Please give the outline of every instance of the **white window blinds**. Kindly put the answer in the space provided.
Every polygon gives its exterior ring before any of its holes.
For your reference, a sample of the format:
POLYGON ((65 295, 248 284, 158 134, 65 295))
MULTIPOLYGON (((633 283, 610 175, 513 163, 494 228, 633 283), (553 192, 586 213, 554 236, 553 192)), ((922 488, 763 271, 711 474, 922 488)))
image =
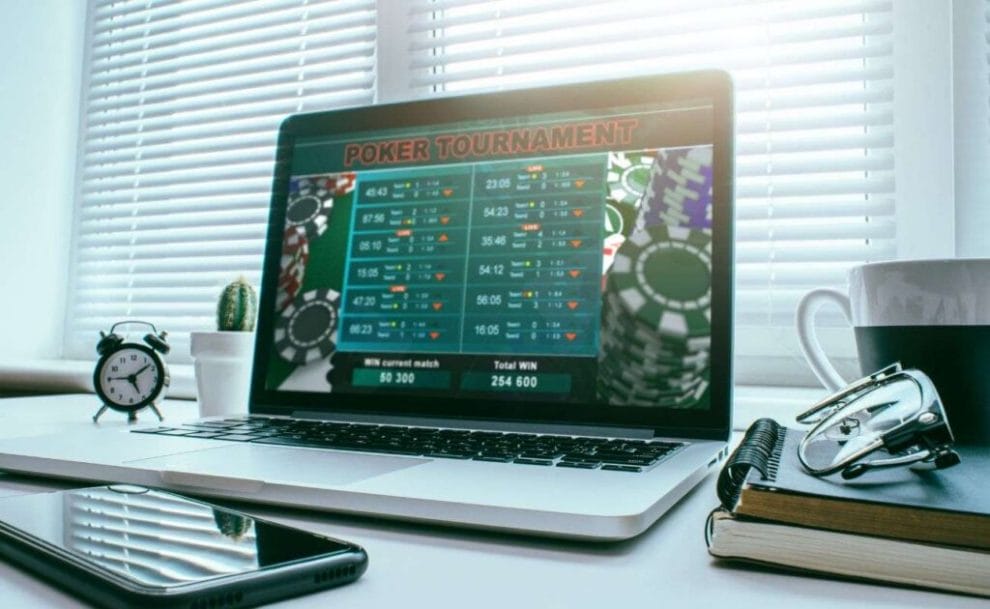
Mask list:
POLYGON ((67 356, 90 357, 97 332, 122 318, 149 319, 172 333, 176 363, 188 357, 187 332, 212 327, 214 299, 221 285, 241 274, 258 283, 277 123, 288 113, 375 102, 375 92, 387 89, 389 99, 713 67, 730 70, 737 87, 737 346, 742 380, 772 381, 768 376, 747 378, 747 358, 764 363, 779 358, 800 364, 791 328, 796 300, 810 287, 842 284, 851 264, 896 256, 893 131, 893 9, 891 0, 393 0, 91 0, 72 272, 65 338, 67 356))
POLYGON ((214 329, 215 300, 221 286, 242 274, 257 285, 269 202, 277 127, 286 114, 373 102, 375 86, 376 1, 372 0, 181 0, 93 0, 90 4, 72 274, 65 338, 67 356, 90 357, 99 331, 122 319, 145 319, 172 333, 173 362, 188 361, 188 331, 214 329))
POLYGON ((797 301, 812 286, 845 284, 845 272, 854 263, 896 256, 894 210, 892 4, 889 0, 767 1, 707 0, 680 1, 526 0, 469 1, 445 0, 413 0, 409 8, 410 66, 408 87, 417 95, 519 86, 711 67, 729 70, 735 80, 737 112, 736 168, 737 220, 737 353, 743 356, 796 358, 796 343, 790 330, 797 301))

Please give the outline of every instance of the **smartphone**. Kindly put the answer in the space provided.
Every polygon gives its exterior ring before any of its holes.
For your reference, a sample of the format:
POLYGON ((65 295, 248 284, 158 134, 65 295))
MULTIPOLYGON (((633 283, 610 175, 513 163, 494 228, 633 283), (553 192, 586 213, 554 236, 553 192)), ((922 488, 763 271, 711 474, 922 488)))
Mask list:
POLYGON ((105 607, 181 607, 208 609, 249 607, 348 583, 360 577, 367 568, 367 554, 355 544, 266 521, 236 511, 171 493, 132 485, 111 485, 0 499, 0 557, 26 568, 84 600, 105 607))

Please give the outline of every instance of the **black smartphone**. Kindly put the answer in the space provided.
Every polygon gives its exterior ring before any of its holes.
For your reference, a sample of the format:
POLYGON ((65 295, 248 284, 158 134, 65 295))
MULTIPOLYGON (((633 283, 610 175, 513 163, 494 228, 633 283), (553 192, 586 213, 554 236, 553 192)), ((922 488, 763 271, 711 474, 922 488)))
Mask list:
POLYGON ((367 556, 361 546, 248 516, 240 512, 170 493, 131 485, 112 485, 0 499, 0 556, 39 575, 80 598, 105 607, 187 607, 191 609, 210 609, 248 607, 353 582, 367 569, 367 556))

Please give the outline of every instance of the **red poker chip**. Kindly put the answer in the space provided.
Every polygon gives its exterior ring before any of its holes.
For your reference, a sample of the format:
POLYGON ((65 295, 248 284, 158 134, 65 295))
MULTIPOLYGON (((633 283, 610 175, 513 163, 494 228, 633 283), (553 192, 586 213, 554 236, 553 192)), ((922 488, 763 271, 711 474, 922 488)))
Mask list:
POLYGON ((352 172, 348 173, 342 173, 329 175, 317 180, 318 187, 327 190, 334 196, 341 196, 352 192, 355 186, 356 178, 356 173, 352 172))
POLYGON ((276 307, 281 311, 293 301, 300 292, 309 258, 309 244, 304 227, 298 226, 291 226, 286 229, 283 238, 282 255, 280 259, 280 268, 276 307))

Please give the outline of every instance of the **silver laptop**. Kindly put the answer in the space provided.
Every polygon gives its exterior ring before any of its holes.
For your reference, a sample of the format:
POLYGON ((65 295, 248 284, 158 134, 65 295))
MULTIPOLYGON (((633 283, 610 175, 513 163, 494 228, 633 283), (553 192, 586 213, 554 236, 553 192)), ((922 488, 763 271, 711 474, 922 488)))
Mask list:
POLYGON ((85 432, 69 436, 0 440, 0 468, 36 474, 156 486, 201 495, 348 513, 586 539, 625 539, 645 530, 721 461, 730 431, 732 283, 732 101, 730 80, 721 72, 699 72, 455 97, 291 116, 280 129, 260 301, 249 415, 182 425, 85 432))

